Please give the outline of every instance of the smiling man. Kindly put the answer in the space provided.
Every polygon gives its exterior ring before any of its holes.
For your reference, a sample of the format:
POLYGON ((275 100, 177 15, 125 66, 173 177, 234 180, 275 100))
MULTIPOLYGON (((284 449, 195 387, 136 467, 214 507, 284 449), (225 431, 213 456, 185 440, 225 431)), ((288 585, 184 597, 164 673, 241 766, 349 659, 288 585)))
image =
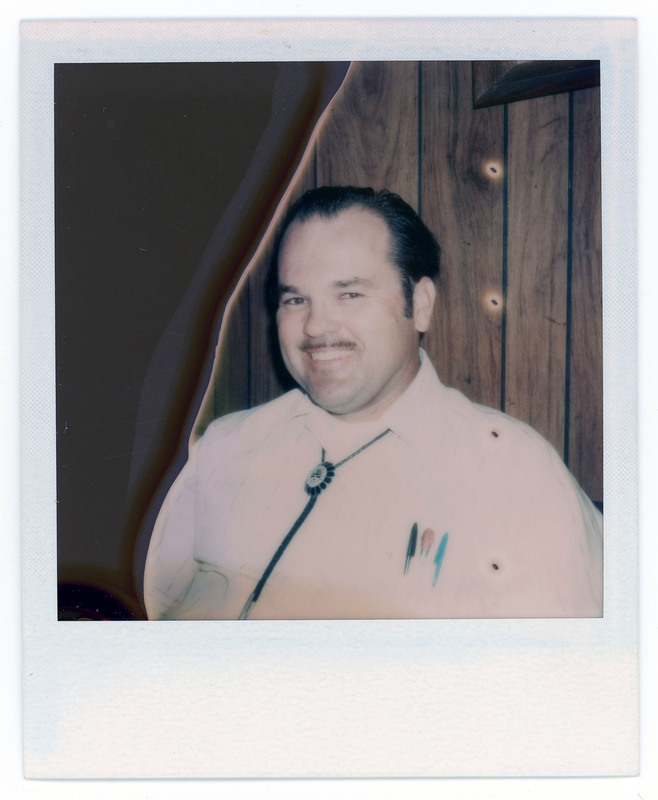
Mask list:
POLYGON ((436 240, 412 209, 395 194, 351 187, 325 187, 307 192, 285 216, 274 248, 269 294, 284 363, 300 387, 261 407, 232 414, 213 423, 190 453, 190 458, 163 505, 151 540, 145 574, 145 598, 149 619, 212 619, 552 617, 600 616, 602 608, 602 519, 548 443, 524 424, 491 409, 475 405, 458 392, 443 386, 419 343, 432 318, 440 251, 436 240))

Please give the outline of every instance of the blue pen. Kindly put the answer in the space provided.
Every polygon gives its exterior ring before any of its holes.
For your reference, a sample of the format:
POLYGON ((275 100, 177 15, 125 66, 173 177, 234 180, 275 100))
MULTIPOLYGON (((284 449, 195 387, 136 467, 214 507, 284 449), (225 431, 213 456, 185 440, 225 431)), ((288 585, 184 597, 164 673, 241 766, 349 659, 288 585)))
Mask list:
POLYGON ((435 586, 438 578, 441 567, 447 544, 449 534, 446 532, 443 536, 437 550, 434 560, 435 567, 435 571, 432 586, 435 586))

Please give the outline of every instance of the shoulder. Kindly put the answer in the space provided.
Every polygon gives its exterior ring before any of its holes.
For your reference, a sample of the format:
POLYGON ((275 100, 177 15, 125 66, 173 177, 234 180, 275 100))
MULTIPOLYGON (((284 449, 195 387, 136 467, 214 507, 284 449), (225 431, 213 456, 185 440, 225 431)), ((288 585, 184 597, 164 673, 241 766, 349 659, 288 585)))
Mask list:
POLYGON ((455 415, 461 421, 454 428, 455 440, 454 449, 480 491, 486 490, 493 504, 497 497, 499 507, 507 502, 512 508, 532 507, 548 519, 557 514, 567 514, 575 521, 582 522, 583 510, 596 516, 596 525, 599 526, 599 512, 595 510, 555 447, 541 434, 526 423, 495 409, 472 402, 462 395, 454 398, 455 415))
POLYGON ((512 417, 501 411, 469 399, 460 391, 442 383, 430 359, 423 353, 423 359, 418 381, 415 406, 407 410, 408 414, 423 420, 423 425, 447 437, 452 436, 455 440, 465 442, 468 447, 492 441, 502 445, 506 443, 519 445, 523 444, 545 448, 548 444, 541 435, 528 425, 512 417))
POLYGON ((546 492, 549 486, 569 492, 580 489, 557 450, 544 436, 527 424, 499 410, 473 402, 457 390, 440 386, 442 396, 432 424, 440 437, 439 441, 444 452, 450 452, 455 462, 463 466, 470 476, 469 480, 479 483, 484 482, 502 492, 513 487, 532 492, 546 492))
POLYGON ((539 433, 528 425, 499 410, 472 401, 461 392, 442 383, 429 360, 425 357, 412 403, 404 408, 403 430, 420 451, 432 450, 445 454, 449 453, 461 463, 478 464, 476 472, 480 473, 488 466, 495 470, 510 467, 510 462, 517 463, 522 460, 564 465, 560 457, 548 441, 539 433))
POLYGON ((304 400, 304 396, 297 388, 267 403, 248 409, 233 412, 215 420, 210 424, 197 444, 202 451, 215 448, 232 440, 246 443, 262 441, 272 431, 293 417, 304 400))
POLYGON ((492 451, 500 455, 521 450, 538 452, 546 456, 558 455, 554 449, 544 437, 529 425, 501 411, 470 400, 457 389, 447 387, 437 381, 435 390, 439 399, 432 413, 434 425, 442 428, 445 434, 469 449, 492 451))
POLYGON ((537 431, 528 424, 509 415, 499 410, 475 403, 471 403, 474 409, 473 414, 480 422, 484 434, 496 443, 502 451, 521 448, 525 450, 535 451, 547 457, 559 456, 553 446, 537 431))

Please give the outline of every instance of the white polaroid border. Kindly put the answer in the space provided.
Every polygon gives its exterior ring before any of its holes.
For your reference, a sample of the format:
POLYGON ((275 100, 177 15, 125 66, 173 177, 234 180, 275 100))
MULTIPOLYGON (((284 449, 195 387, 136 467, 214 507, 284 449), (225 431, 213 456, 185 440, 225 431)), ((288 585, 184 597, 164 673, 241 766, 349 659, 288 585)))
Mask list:
POLYGON ((624 19, 444 19, 412 20, 258 20, 31 22, 23 24, 21 45, 22 423, 24 694, 25 772, 31 778, 214 778, 578 776, 635 775, 638 770, 637 582, 636 143, 636 25, 624 19), (483 620, 124 623, 56 621, 55 340, 53 185, 53 65, 58 62, 118 61, 511 59, 601 59, 603 207, 605 494, 605 616, 594 620, 483 620))

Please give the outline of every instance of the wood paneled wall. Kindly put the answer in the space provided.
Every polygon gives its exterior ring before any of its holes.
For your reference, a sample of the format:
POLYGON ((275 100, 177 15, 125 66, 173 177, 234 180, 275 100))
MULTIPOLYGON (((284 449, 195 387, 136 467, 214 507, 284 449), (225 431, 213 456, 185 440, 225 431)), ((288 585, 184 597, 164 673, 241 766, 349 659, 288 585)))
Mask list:
MULTIPOLYGON (((599 89, 595 88, 473 110, 471 62, 372 62, 354 63, 316 139, 314 152, 299 171, 291 199, 311 186, 330 184, 365 185, 397 192, 414 207, 437 236, 443 251, 434 321, 423 342, 444 383, 456 387, 474 401, 499 408, 528 423, 553 443, 592 500, 602 501, 602 347, 600 139, 599 89)), ((227 313, 211 389, 212 399, 200 416, 198 431, 220 414, 268 401, 287 388, 274 366, 271 333, 262 303, 268 248, 250 267, 249 277, 227 313)))

